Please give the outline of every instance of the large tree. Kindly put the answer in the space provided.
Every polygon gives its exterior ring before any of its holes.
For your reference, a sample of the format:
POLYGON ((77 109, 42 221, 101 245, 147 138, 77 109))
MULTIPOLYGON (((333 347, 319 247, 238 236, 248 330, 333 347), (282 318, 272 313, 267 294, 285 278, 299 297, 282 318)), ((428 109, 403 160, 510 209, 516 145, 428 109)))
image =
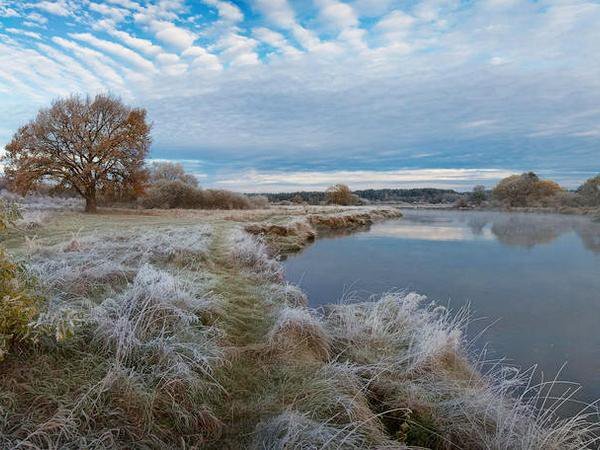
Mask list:
POLYGON ((505 203, 509 206, 521 207, 530 206, 535 206, 548 200, 564 190, 556 183, 550 180, 541 180, 533 171, 519 175, 513 175, 505 178, 500 181, 493 190, 492 194, 495 199, 505 203))
POLYGON ((86 211, 95 213, 98 195, 104 192, 125 189, 141 190, 145 178, 144 161, 150 146, 150 125, 146 122, 146 110, 126 106, 120 99, 108 94, 101 94, 94 97, 73 96, 55 100, 49 108, 40 110, 34 120, 20 128, 6 148, 7 153, 4 159, 6 175, 15 189, 24 194, 43 181, 50 181, 68 189, 74 190, 86 200, 86 211))

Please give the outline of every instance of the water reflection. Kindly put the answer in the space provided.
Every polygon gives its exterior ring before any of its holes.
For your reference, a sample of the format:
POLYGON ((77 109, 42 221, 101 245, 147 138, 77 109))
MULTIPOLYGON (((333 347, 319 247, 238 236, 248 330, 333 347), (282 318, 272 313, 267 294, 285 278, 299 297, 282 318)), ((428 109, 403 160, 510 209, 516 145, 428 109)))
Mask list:
POLYGON ((374 226, 368 236, 418 240, 440 241, 496 240, 507 246, 530 248, 551 242, 568 233, 574 233, 580 238, 584 247, 595 253, 600 253, 600 223, 592 222, 588 217, 581 217, 516 213, 511 214, 483 212, 445 212, 442 218, 436 211, 405 211, 405 217, 399 221, 388 222, 374 226))

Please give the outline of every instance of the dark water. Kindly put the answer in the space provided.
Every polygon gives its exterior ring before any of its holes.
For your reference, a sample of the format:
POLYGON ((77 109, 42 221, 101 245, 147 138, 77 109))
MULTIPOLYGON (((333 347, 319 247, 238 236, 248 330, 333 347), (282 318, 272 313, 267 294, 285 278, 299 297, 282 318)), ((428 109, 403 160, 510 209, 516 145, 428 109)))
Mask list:
POLYGON ((545 379, 553 378, 566 362, 559 378, 580 383, 583 387, 577 398, 590 403, 600 397, 600 224, 592 223, 588 218, 571 216, 444 211, 406 210, 404 218, 375 225, 368 231, 343 237, 321 239, 301 253, 288 259, 285 264, 288 279, 299 284, 309 294, 313 307, 339 301, 345 296, 364 298, 390 290, 405 289, 425 294, 431 299, 456 309, 468 302, 475 320, 468 331, 472 336, 492 324, 476 345, 480 350, 487 343, 487 358, 505 356, 509 363, 526 369, 536 364, 545 379))

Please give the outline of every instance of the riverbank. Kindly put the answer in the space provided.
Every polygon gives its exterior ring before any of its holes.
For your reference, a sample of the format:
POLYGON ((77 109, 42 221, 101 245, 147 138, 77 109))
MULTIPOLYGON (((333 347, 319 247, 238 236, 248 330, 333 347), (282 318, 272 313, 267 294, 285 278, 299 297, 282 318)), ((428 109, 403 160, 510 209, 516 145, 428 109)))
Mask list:
POLYGON ((55 213, 42 228, 11 235, 6 245, 37 279, 37 292, 47 300, 34 328, 36 343, 16 346, 0 365, 0 447, 11 448, 19 445, 36 448, 342 448, 486 448, 574 449, 590 445, 590 428, 584 415, 567 421, 535 409, 545 392, 532 388, 533 398, 520 398, 517 393, 525 378, 502 368, 490 371, 471 361, 463 333, 467 312, 453 314, 415 294, 391 294, 371 303, 332 306, 322 313, 310 309, 304 292, 286 282, 276 254, 298 250, 329 229, 357 229, 400 214, 395 208, 290 207, 250 211, 154 211, 142 215, 114 210, 91 216, 73 212, 55 213))

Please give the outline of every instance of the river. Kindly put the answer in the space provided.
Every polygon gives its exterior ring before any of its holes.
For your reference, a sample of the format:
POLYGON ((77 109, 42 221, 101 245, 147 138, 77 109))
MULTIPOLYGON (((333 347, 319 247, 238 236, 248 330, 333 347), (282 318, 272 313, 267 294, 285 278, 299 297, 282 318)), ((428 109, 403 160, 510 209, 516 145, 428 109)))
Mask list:
POLYGON ((457 309, 468 303, 473 319, 467 331, 469 338, 477 338, 472 351, 490 360, 505 357, 507 363, 526 369, 537 364, 537 373, 548 379, 560 373, 559 378, 579 383, 583 386, 576 398, 589 403, 600 398, 600 225, 585 217, 515 213, 473 212, 438 210, 406 210, 402 219, 376 224, 368 230, 350 235, 321 238, 303 252, 285 260, 286 277, 304 289, 314 307, 342 301, 364 300, 390 290, 404 290, 422 293, 438 303, 457 309))

